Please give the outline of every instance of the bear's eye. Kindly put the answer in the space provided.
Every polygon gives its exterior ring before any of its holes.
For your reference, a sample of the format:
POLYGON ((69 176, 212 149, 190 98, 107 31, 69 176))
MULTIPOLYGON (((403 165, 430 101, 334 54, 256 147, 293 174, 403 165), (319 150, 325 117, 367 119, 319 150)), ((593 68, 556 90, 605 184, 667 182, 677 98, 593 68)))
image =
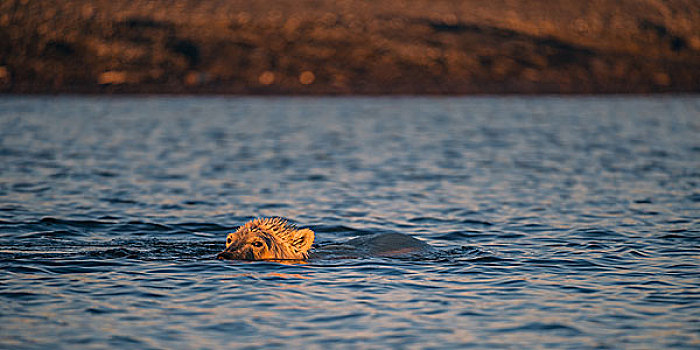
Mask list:
POLYGON ((227 244, 230 244, 232 240, 231 237, 228 237, 227 240, 227 244))
POLYGON ((252 243, 252 247, 253 246, 257 248, 259 248, 263 246, 263 243, 259 241, 256 241, 252 243))

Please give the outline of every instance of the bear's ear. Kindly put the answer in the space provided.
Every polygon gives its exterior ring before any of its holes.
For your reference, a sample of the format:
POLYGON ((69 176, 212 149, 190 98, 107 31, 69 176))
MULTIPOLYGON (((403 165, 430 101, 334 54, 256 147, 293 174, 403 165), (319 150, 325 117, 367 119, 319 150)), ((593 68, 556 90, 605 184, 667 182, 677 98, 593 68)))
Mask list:
POLYGON ((304 252, 308 251, 311 247, 314 241, 315 236, 313 231, 309 229, 302 229, 295 232, 291 238, 291 245, 299 252, 304 252))

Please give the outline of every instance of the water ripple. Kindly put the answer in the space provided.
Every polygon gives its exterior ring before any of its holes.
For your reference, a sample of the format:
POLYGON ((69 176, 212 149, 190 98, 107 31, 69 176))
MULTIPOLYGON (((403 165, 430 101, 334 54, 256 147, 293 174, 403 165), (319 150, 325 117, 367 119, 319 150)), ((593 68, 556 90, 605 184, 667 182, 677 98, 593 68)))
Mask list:
POLYGON ((532 98, 226 98, 152 97, 136 98, 0 96, 0 323, 0 348, 85 347, 152 348, 550 348, 577 349, 626 348, 696 348, 700 338, 696 328, 700 308, 698 204, 700 105, 696 97, 532 98), (315 231, 318 248, 375 233, 404 233, 433 245, 434 251, 404 258, 332 256, 301 263, 219 261, 213 258, 223 248, 225 235, 245 221, 262 216, 281 216, 315 231))

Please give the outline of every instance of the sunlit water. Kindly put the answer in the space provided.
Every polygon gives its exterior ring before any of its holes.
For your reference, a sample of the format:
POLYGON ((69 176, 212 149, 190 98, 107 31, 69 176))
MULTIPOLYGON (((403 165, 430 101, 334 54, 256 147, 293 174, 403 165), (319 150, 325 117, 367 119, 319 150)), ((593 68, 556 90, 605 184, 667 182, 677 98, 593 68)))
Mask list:
POLYGON ((7 97, 0 99, 0 348, 165 348, 169 349, 244 348, 477 348, 536 349, 700 348, 700 97, 559 98, 543 97, 465 98, 188 98, 7 97), (255 216, 282 216, 316 231, 317 243, 330 243, 378 232, 401 232, 433 244, 438 253, 410 259, 369 258, 312 260, 305 264, 218 261, 213 258, 223 247, 226 233, 255 216))

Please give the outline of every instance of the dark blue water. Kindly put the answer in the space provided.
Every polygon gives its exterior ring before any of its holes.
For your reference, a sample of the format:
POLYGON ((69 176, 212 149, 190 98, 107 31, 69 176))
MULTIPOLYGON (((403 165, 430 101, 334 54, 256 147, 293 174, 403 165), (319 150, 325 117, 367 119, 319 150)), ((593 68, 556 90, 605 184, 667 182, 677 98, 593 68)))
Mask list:
POLYGON ((700 97, 557 98, 539 97, 470 98, 170 98, 1 97, 0 110, 0 348, 111 348, 196 349, 241 348, 356 348, 623 349, 700 348, 700 97), (433 244, 440 254, 409 259, 368 258, 315 260, 304 264, 217 261, 212 258, 224 247, 225 234, 247 220, 262 216, 282 216, 316 231, 317 242, 330 243, 377 232, 402 232, 433 244))

